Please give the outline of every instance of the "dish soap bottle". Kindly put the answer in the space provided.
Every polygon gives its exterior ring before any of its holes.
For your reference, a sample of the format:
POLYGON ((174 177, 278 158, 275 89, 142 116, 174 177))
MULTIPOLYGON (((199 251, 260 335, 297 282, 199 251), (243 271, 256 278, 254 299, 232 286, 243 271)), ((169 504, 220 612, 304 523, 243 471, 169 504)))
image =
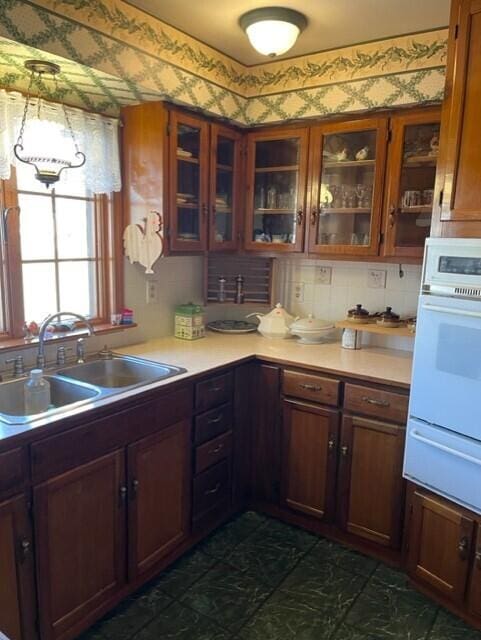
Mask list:
POLYGON ((25 413, 29 415, 45 412, 50 407, 50 384, 43 376, 43 372, 40 368, 31 370, 29 379, 25 382, 24 389, 25 413))

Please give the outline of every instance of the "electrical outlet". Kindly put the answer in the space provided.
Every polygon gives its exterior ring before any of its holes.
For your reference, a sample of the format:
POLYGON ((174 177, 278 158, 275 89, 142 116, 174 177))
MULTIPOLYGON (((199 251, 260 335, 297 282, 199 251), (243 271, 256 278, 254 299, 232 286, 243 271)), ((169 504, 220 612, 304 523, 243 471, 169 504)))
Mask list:
POLYGON ((330 285, 332 277, 332 268, 325 266, 317 266, 315 269, 315 275, 314 282, 317 284, 330 285))
POLYGON ((295 283, 294 286, 294 297, 297 302, 304 302, 304 283, 295 283))
POLYGON ((387 272, 384 270, 369 270, 367 278, 367 287, 372 288, 381 289, 386 287, 386 276, 387 272))
POLYGON ((147 304, 156 304, 159 302, 158 287, 158 282, 155 280, 147 280, 146 285, 146 300, 147 304))

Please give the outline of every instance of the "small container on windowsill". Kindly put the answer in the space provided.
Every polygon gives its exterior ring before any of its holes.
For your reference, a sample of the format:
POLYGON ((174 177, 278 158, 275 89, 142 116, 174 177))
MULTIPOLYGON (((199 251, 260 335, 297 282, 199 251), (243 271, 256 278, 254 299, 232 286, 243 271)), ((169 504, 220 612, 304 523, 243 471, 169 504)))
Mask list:
POLYGON ((123 325, 129 325, 133 323, 133 310, 126 308, 122 309, 120 324, 123 325))

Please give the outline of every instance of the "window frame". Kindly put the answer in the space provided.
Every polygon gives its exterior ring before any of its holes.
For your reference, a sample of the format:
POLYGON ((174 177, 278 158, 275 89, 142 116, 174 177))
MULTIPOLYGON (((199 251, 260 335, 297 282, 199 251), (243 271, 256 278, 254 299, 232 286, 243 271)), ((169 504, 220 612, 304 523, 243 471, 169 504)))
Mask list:
MULTIPOLYGON (((123 271, 122 267, 123 249, 122 238, 123 226, 123 215, 120 192, 107 195, 94 195, 97 251, 97 296, 98 316, 91 321, 94 326, 100 328, 104 325, 110 325, 111 314, 120 312, 123 306, 123 271)), ((7 180, 0 181, 0 205, 1 209, 0 232, 0 259, 1 271, 0 276, 2 284, 4 327, 0 334, 0 348, 5 340, 24 338, 24 322, 22 264, 20 234, 20 211, 18 203, 18 193, 15 167, 12 167, 11 177, 7 180)), ((58 197, 69 196, 63 193, 58 197)))

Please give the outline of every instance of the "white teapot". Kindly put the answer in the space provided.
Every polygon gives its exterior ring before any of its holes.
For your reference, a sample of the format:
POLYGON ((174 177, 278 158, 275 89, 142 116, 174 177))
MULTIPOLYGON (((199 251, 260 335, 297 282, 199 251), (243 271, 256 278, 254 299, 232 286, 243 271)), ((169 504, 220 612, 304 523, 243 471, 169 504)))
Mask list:
POLYGON ((279 303, 267 314, 252 313, 247 316, 248 317, 256 316, 259 320, 258 330, 264 337, 273 338, 288 338, 291 336, 290 331, 290 325, 294 322, 295 318, 292 316, 279 303))

